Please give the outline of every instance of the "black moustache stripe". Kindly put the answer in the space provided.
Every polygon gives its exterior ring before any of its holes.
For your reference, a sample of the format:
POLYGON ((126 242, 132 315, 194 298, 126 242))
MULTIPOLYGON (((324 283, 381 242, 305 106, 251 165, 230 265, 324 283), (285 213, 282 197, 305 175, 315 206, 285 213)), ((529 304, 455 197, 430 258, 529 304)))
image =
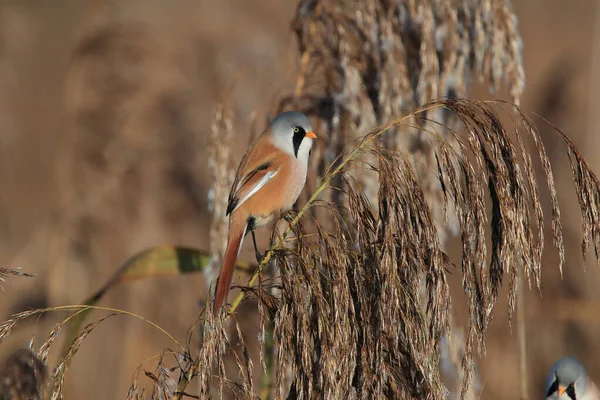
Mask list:
POLYGON ((306 134, 306 132, 303 128, 299 127, 297 128, 297 132, 294 132, 293 139, 293 144, 295 157, 297 158, 298 154, 299 148, 306 134))

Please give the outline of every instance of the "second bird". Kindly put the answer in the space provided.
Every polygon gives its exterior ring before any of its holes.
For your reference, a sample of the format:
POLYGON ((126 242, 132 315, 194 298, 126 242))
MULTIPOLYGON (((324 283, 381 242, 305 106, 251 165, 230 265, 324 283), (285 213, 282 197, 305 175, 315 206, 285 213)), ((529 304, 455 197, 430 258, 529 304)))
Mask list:
POLYGON ((568 356, 560 359, 553 365, 547 377, 546 384, 546 400, 557 400, 561 399, 568 400, 600 400, 600 391, 596 385, 588 375, 582 363, 574 357, 568 356))
POLYGON ((237 258, 245 236, 249 232, 253 232, 255 228, 263 226, 293 207, 305 184, 308 160, 313 141, 316 137, 309 120, 304 114, 288 110, 274 118, 269 126, 251 145, 240 162, 229 196, 226 214, 229 218, 229 230, 227 246, 222 267, 218 279, 215 291, 214 311, 216 315, 227 298, 237 258))

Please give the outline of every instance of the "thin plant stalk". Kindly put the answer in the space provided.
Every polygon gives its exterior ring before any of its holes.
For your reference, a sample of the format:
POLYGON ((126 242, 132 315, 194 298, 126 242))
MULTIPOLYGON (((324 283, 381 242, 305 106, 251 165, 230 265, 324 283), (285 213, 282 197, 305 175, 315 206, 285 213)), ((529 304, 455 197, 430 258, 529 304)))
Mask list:
POLYGON ((517 301, 516 316, 518 344, 519 360, 520 392, 520 400, 529 400, 528 392, 529 394, 528 381, 527 357, 526 336, 525 298, 523 276, 523 268, 521 267, 518 272, 517 283, 518 287, 517 296, 517 301))

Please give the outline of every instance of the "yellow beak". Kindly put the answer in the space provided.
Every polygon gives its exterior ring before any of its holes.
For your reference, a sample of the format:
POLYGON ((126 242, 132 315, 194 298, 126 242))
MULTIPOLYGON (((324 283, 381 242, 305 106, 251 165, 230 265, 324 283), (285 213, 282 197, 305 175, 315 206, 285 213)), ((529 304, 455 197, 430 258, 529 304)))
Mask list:
POLYGON ((317 138, 316 134, 312 131, 308 131, 305 135, 305 137, 306 137, 310 138, 315 139, 317 138))
POLYGON ((558 393, 559 397, 562 396, 563 393, 565 393, 566 389, 565 387, 559 386, 558 389, 558 393))

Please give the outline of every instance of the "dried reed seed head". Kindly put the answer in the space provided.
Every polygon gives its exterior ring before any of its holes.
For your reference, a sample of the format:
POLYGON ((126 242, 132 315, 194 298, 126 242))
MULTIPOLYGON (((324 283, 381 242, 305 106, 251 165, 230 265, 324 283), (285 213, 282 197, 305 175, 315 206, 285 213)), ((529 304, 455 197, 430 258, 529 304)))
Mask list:
MULTIPOLYGON (((0 267, 0 282, 4 282, 9 278, 14 276, 27 277, 36 277, 37 275, 24 272, 21 271, 21 268, 14 268, 0 267)), ((4 289, 0 283, 0 285, 0 289, 4 289)))
POLYGON ((65 322, 65 319, 61 319, 54 327, 40 348, 37 355, 44 364, 47 364, 48 359, 48 355, 50 348, 54 342, 54 341, 58 336, 65 322))
MULTIPOLYGON (((281 300, 275 315, 274 332, 278 350, 276 354, 276 399, 288 393, 302 399, 320 394, 335 398, 352 395, 382 398, 442 398, 446 392, 438 370, 440 338, 448 331, 451 301, 446 278, 447 270, 453 266, 443 252, 437 231, 438 227, 410 151, 393 151, 380 146, 377 141, 386 129, 418 119, 423 132, 432 136, 437 174, 444 206, 454 210, 458 218, 463 255, 461 269, 470 315, 462 362, 462 392, 467 394, 474 366, 474 350, 484 351, 485 336, 504 278, 508 276, 509 306, 514 307, 517 271, 523 259, 526 274, 540 285, 543 219, 530 150, 521 135, 531 134, 543 166, 550 163, 531 120, 521 113, 509 132, 502 123, 498 108, 489 103, 453 99, 434 102, 414 111, 413 116, 374 130, 361 141, 353 156, 340 162, 323 177, 324 185, 331 185, 335 174, 343 184, 339 191, 344 198, 343 203, 317 202, 313 205, 329 216, 332 223, 325 229, 315 221, 314 232, 300 223, 293 228, 297 241, 292 248, 282 247, 274 253, 281 270, 281 300), (465 128, 465 136, 448 129, 460 151, 443 137, 435 134, 437 122, 423 116, 430 108, 445 108, 455 115, 465 128), (373 170, 378 181, 375 205, 364 190, 354 172, 365 166, 373 170), (488 221, 485 197, 491 200, 492 218, 488 221), (491 248, 486 247, 486 227, 491 227, 491 248), (366 154, 376 162, 365 163, 359 154, 366 154)), ((568 139, 563 136, 571 156, 572 168, 584 214, 584 246, 600 244, 598 233, 600 183, 568 139)), ((556 194, 550 169, 543 168, 554 204, 556 194)), ((562 233, 554 231, 556 247, 563 252, 562 233)), ((559 214, 557 207, 552 217, 557 227, 559 214)), ((247 367, 240 362, 242 372, 247 367)))
MULTIPOLYGON (((495 90, 503 74, 510 85, 509 91, 514 101, 518 103, 524 84, 521 54, 521 44, 516 28, 516 20, 507 1, 413 3, 409 1, 379 2, 365 0, 360 2, 300 1, 294 23, 301 59, 301 69, 295 96, 283 99, 282 104, 304 107, 323 120, 328 129, 325 140, 318 144, 326 147, 323 158, 310 160, 313 170, 324 170, 342 150, 349 151, 354 144, 350 140, 364 129, 385 122, 421 104, 439 97, 465 97, 468 84, 474 74, 487 79, 495 90)), ((411 153, 417 175, 432 215, 439 227, 444 223, 452 230, 458 230, 458 216, 454 206, 445 204, 456 199, 446 194, 437 178, 429 172, 436 167, 435 146, 429 145, 430 135, 424 133, 420 123, 391 129, 384 137, 383 145, 390 148, 405 149, 411 153)), ((468 246, 476 247, 481 252, 466 256, 467 264, 482 265, 486 259, 483 225, 485 210, 483 199, 484 186, 471 177, 469 201, 473 205, 472 214, 465 216, 468 221, 479 223, 477 232, 471 234, 468 246)), ((475 274, 470 274, 470 279, 465 279, 465 288, 472 291, 471 312, 478 322, 480 330, 484 330, 494 299, 485 304, 475 274)), ((366 168, 356 168, 353 172, 376 209, 378 179, 368 172, 373 160, 370 153, 362 153, 360 158, 366 168)), ((448 140, 452 138, 447 129, 457 129, 458 118, 440 108, 426 112, 428 118, 442 124, 431 129, 448 140)), ((340 195, 341 191, 332 191, 328 200, 346 206, 347 198, 340 195)), ((531 248, 535 251, 534 265, 539 265, 540 242, 531 248)), ((501 278, 497 265, 491 276, 495 281, 501 278)), ((487 295, 494 292, 491 284, 483 284, 487 295)), ((440 229, 438 235, 443 244, 447 233, 440 229)), ((427 288, 422 284, 419 292, 422 297, 427 294, 427 288)), ((342 183, 338 178, 331 183, 340 189, 342 183)), ((483 281, 488 283, 489 279, 483 271, 483 281)), ((509 301, 514 307, 514 294, 509 301)), ((453 144, 454 152, 461 148, 453 144)), ((476 333, 471 329, 471 341, 476 333)), ((445 160, 455 162, 454 157, 445 160)))
MULTIPOLYGON (((466 97, 468 85, 474 75, 487 79, 495 90, 501 78, 505 78, 512 100, 518 104, 524 85, 524 75, 521 56, 522 46, 509 0, 413 2, 409 1, 355 1, 305 0, 299 2, 293 26, 297 38, 301 68, 294 95, 281 100, 280 108, 297 108, 320 119, 325 129, 315 151, 324 156, 310 159, 312 170, 323 171, 340 152, 352 149, 351 139, 373 127, 436 98, 466 97), (326 149, 319 151, 318 146, 326 149)), ((435 165, 434 149, 426 143, 430 138, 418 128, 405 126, 402 130, 395 128, 384 134, 383 146, 409 150, 415 155, 418 178, 425 183, 426 198, 438 224, 446 221, 450 229, 457 231, 457 220, 453 213, 445 214, 441 208, 441 191, 437 180, 429 172, 435 165)), ((447 128, 456 130, 458 120, 451 114, 440 109, 430 111, 428 117, 442 123, 435 129, 448 139, 447 128)), ((377 189, 377 179, 365 170, 355 170, 361 185, 373 201, 377 189)), ((342 200, 335 191, 328 200, 336 202, 342 200)), ((446 233, 440 229, 440 239, 444 241, 446 233)), ((364 161, 368 163, 368 154, 362 154, 364 161)))
MULTIPOLYGON (((435 340, 428 335, 441 328, 434 326, 420 332, 421 325, 410 323, 413 317, 422 324, 426 321, 415 310, 413 302, 418 300, 418 283, 408 282, 399 272, 409 268, 407 261, 398 260, 395 232, 401 222, 395 219, 400 207, 393 204, 414 201, 410 194, 385 200, 386 219, 379 218, 360 189, 348 183, 349 212, 357 213, 343 224, 337 224, 338 231, 329 233, 319 229, 315 242, 311 242, 302 231, 295 232, 299 239, 296 250, 277 254, 282 267, 282 303, 277 313, 275 323, 275 336, 280 342, 277 367, 279 393, 283 392, 285 366, 291 364, 295 390, 299 398, 313 397, 317 391, 324 393, 325 397, 338 398, 345 396, 351 386, 363 397, 403 397, 401 389, 407 387, 405 379, 411 379, 400 366, 407 361, 408 343, 418 344, 419 351, 433 353, 434 358, 422 354, 416 363, 410 365, 415 380, 422 381, 426 375, 434 383, 437 367, 431 345, 435 340), (315 266, 321 267, 323 275, 315 274, 315 266), (388 392, 390 387, 398 388, 393 394, 388 392), (396 268, 399 262, 403 263, 401 268, 396 268), (346 231, 343 226, 353 227, 346 231)), ((393 164, 378 172, 387 178, 382 189, 386 194, 397 182, 393 177, 396 171, 407 171, 404 164, 393 164)), ((447 288, 436 294, 448 297, 447 288)), ((417 252, 413 256, 422 257, 427 252, 417 252)), ((440 393, 441 388, 430 387, 431 391, 440 393)), ((424 203, 413 202, 415 210, 424 203)), ((415 263, 425 269, 425 262, 415 263)))
POLYGON ((112 313, 101 318, 96 321, 89 324, 82 328, 74 339, 72 343, 55 367, 50 378, 52 393, 51 400, 62 400, 64 395, 63 391, 64 385, 65 375, 76 353, 87 336, 99 325, 105 320, 117 314, 116 313, 112 313))
POLYGON ((139 376, 142 370, 143 365, 139 365, 136 369, 132 377, 129 389, 125 400, 140 400, 145 398, 145 396, 142 396, 138 387, 139 381, 139 376))
POLYGON ((238 383, 242 392, 243 392, 245 396, 252 397, 254 389, 252 372, 253 368, 253 362, 250 356, 248 348, 245 343, 244 338, 240 325, 237 320, 234 320, 237 336, 242 352, 241 358, 237 352, 233 352, 237 366, 242 373, 242 381, 241 385, 238 383))
POLYGON ((235 176, 235 171, 232 165, 232 146, 234 135, 232 113, 227 102, 220 102, 211 125, 211 132, 209 146, 209 168, 212 172, 212 180, 213 184, 209 192, 209 209, 212 213, 212 219, 210 233, 211 256, 215 266, 219 266, 222 255, 225 251, 228 231, 228 219, 226 213, 228 194, 235 176))
POLYGON ((44 395, 44 388, 47 377, 47 368, 45 362, 39 359, 31 350, 22 348, 15 351, 0 365, 0 399, 25 400, 42 400, 44 395))
POLYGON ((164 358, 166 353, 164 350, 160 355, 154 372, 145 371, 145 373, 153 382, 153 389, 151 397, 152 400, 168 400, 172 398, 176 386, 176 382, 174 379, 173 371, 165 365, 164 358))
POLYGON ((223 386, 227 380, 225 374, 224 355, 226 354, 229 343, 227 339, 224 313, 222 312, 216 317, 209 311, 206 315, 206 320, 202 327, 202 342, 198 357, 198 368, 197 373, 200 390, 199 397, 204 398, 213 395, 211 388, 215 372, 218 382, 218 392, 221 397, 223 390, 223 386))
POLYGON ((10 335, 16 326, 24 320, 33 315, 41 314, 45 310, 29 310, 31 311, 26 311, 12 315, 10 318, 0 323, 0 344, 10 335))

